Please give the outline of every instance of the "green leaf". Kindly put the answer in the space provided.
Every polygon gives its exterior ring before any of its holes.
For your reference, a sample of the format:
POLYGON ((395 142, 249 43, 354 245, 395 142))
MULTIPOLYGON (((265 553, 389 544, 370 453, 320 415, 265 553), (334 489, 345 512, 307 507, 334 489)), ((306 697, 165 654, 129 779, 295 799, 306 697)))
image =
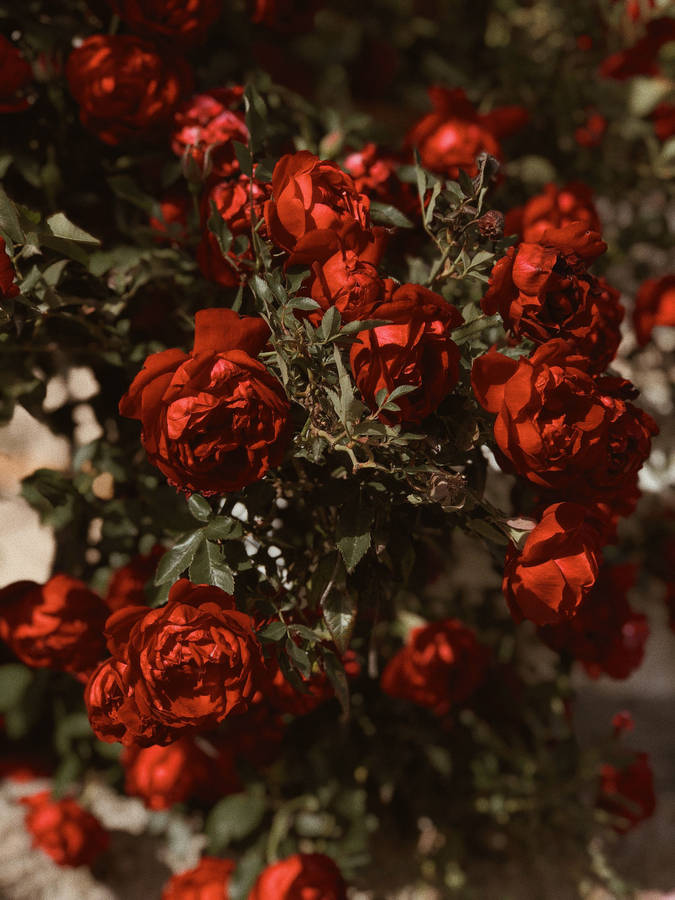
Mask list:
POLYGON ((371 218, 373 223, 402 228, 415 228, 414 223, 409 220, 405 215, 392 205, 386 204, 371 200, 370 209, 371 218))
POLYGON ((175 582, 185 570, 189 568, 200 546, 205 540, 204 529, 200 529, 181 535, 173 547, 161 559, 158 565, 154 581, 154 585, 160 585, 166 582, 175 582))
POLYGON ((233 141, 232 145, 242 173, 250 177, 252 176, 253 170, 253 161, 250 149, 245 145, 237 141, 233 141))
POLYGON ((200 521, 207 522, 212 515, 212 510, 210 505, 205 498, 198 494, 192 494, 188 499, 187 504, 192 516, 200 521))
POLYGON ((261 823, 265 814, 267 803, 265 788, 261 785, 255 783, 244 793, 239 793, 223 798, 213 807, 206 820, 205 829, 209 842, 209 853, 220 853, 234 841, 241 840, 251 834, 261 823))
POLYGON ((339 349, 335 345, 333 348, 335 361, 339 379, 340 403, 340 407, 338 413, 342 422, 347 425, 348 418, 348 414, 351 402, 355 399, 354 390, 351 379, 343 363, 339 349))
POLYGON ((481 316, 465 325, 455 329, 452 333, 452 339, 458 346, 471 340, 486 330, 501 323, 501 317, 497 314, 490 316, 481 316))
POLYGON ((246 88, 244 96, 246 126, 249 132, 250 138, 250 146, 253 154, 257 153, 261 148, 265 138, 267 109, 265 102, 253 85, 249 84, 246 88))
POLYGON ((306 651, 301 648, 289 637, 286 641, 285 648, 289 658, 305 679, 308 679, 311 675, 311 664, 309 656, 306 651))
POLYGON ((274 295, 270 287, 264 279, 257 275, 253 275, 249 282, 255 294, 265 307, 274 307, 275 304, 274 295))
POLYGON ((239 540, 243 534, 243 528, 241 522, 229 516, 213 518, 207 525, 205 531, 206 535, 209 540, 239 540))
POLYGON ((309 297, 294 297, 287 304, 288 308, 292 309, 296 309, 304 311, 310 311, 321 308, 319 303, 315 300, 309 297))
POLYGON ((350 698, 348 682, 344 666, 339 658, 331 652, 326 652, 323 658, 324 666, 327 675, 342 709, 343 714, 345 718, 349 716, 350 706, 350 698))
POLYGON ((107 182, 115 194, 122 199, 141 209, 145 212, 150 215, 154 214, 156 210, 156 201, 149 195, 141 191, 137 184, 129 175, 123 174, 107 177, 107 182))
POLYGON ((218 545, 210 541, 206 540, 199 546, 189 569, 190 580, 199 584, 209 584, 220 588, 229 594, 233 593, 235 582, 234 574, 224 559, 222 551, 218 545))
POLYGON ((257 632, 258 636, 266 640, 277 642, 285 637, 287 632, 286 626, 282 621, 278 621, 269 624, 257 632))
POLYGON ((14 243, 22 243, 24 236, 16 207, 0 185, 0 230, 14 243))
POLYGON ((348 648, 352 633, 356 622, 357 608, 355 599, 351 596, 345 586, 333 588, 323 600, 322 609, 324 620, 339 652, 344 653, 348 648))
POLYGON ((355 334, 388 324, 389 320, 377 319, 356 321, 345 324, 340 331, 340 335, 350 335, 355 334))
POLYGON ((319 336, 321 340, 326 341, 331 337, 339 333, 341 325, 341 318, 339 310, 335 306, 331 306, 323 315, 318 331, 319 336))
POLYGON ((92 245, 100 245, 101 241, 72 223, 62 212, 58 212, 49 217, 45 222, 51 233, 55 237, 70 241, 92 245))
POLYGON ((33 673, 29 668, 21 664, 10 663, 0 666, 0 713, 5 713, 10 709, 18 705, 22 700, 25 693, 33 678, 33 673))
POLYGON ((222 254, 226 257, 232 244, 233 236, 225 221, 221 215, 214 201, 211 198, 210 203, 211 212, 207 222, 207 226, 209 230, 216 238, 222 254))
POLYGON ((371 541, 370 529, 373 521, 373 512, 372 508, 363 503, 360 497, 358 502, 348 504, 341 509, 336 531, 337 546, 345 563, 348 573, 353 571, 369 549, 371 541))

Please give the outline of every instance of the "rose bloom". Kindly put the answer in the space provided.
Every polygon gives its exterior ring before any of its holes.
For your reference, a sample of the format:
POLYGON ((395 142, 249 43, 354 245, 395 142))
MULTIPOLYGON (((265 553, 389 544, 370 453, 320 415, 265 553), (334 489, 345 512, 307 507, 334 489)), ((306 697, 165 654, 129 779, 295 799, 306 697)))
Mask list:
POLYGON ((361 150, 350 152, 344 160, 343 167, 353 178, 357 190, 382 203, 392 205, 401 210, 410 213, 417 212, 419 208, 419 199, 412 185, 403 182, 398 178, 397 171, 401 163, 391 155, 380 150, 375 143, 369 142, 361 150))
POLYGON ((214 24, 221 14, 223 6, 222 0, 107 0, 113 10, 129 27, 133 32, 153 38, 162 38, 185 45, 194 45, 202 42, 206 39, 210 26, 214 24))
POLYGON ((561 624, 547 626, 540 629, 539 634, 542 640, 555 651, 567 653, 582 664, 591 679, 604 674, 616 679, 625 679, 640 666, 644 655, 644 646, 649 633, 649 627, 645 616, 634 611, 629 605, 626 594, 634 584, 637 569, 631 563, 617 566, 605 565, 601 568, 595 584, 572 619, 561 624))
POLYGON ((159 561, 167 550, 160 545, 155 545, 148 554, 135 556, 125 565, 116 570, 111 577, 104 600, 109 609, 113 611, 128 605, 141 605, 147 602, 148 598, 145 592, 145 585, 154 575, 159 561))
POLYGON ((641 286, 636 296, 633 314, 633 323, 638 343, 642 347, 648 343, 655 326, 662 326, 671 327, 675 326, 675 272, 661 277, 646 280, 641 286))
POLYGON ((182 738, 167 746, 155 745, 146 747, 130 746, 124 749, 121 759, 125 772, 125 794, 142 798, 147 807, 154 810, 168 809, 175 804, 184 802, 191 798, 212 802, 216 799, 241 790, 241 784, 238 777, 232 753, 224 747, 217 748, 205 741, 203 747, 192 738, 182 738))
POLYGON ((337 251, 341 242, 361 254, 373 243, 373 236, 369 228, 370 198, 356 190, 353 179, 332 162, 322 160, 307 151, 284 155, 275 166, 272 179, 272 197, 265 202, 265 218, 270 239, 279 247, 290 252, 289 264, 309 264, 327 259, 337 251))
POLYGON ((559 187, 552 183, 546 184, 540 193, 531 198, 524 206, 510 211, 505 218, 504 234, 518 233, 522 241, 536 243, 550 227, 558 229, 576 222, 580 223, 589 231, 601 232, 601 223, 593 201, 592 189, 580 182, 571 182, 563 187, 559 187))
POLYGON ((358 333, 358 341, 352 345, 350 356, 352 372, 365 403, 373 409, 378 407, 377 395, 383 389, 390 393, 400 385, 413 385, 417 389, 394 399, 400 410, 380 413, 380 418, 386 423, 420 422, 436 409, 458 381, 460 352, 450 335, 463 321, 461 314, 440 296, 419 285, 405 284, 391 290, 389 299, 373 307, 372 318, 386 320, 391 323, 358 333))
POLYGON ((600 776, 600 783, 597 806, 620 819, 614 825, 614 830, 621 834, 627 832, 644 820, 653 815, 656 805, 653 783, 653 777, 648 754, 643 752, 634 753, 630 763, 620 768, 607 764, 601 765, 600 776))
POLYGON ((25 88, 33 76, 30 65, 23 57, 18 49, 7 38, 0 34, 0 114, 19 112, 28 108, 29 104, 28 100, 23 94, 25 88))
POLYGON ((597 579, 601 555, 600 536, 589 509, 577 503, 564 502, 553 504, 545 509, 539 522, 529 534, 521 551, 511 544, 507 550, 504 570, 503 589, 511 614, 516 622, 528 619, 539 625, 553 625, 573 617, 586 600, 597 579))
POLYGON ((90 677, 85 687, 84 698, 90 723, 93 731, 100 740, 110 743, 120 741, 124 738, 127 743, 133 743, 133 735, 127 735, 127 727, 120 716, 120 712, 129 695, 129 688, 126 677, 128 666, 123 662, 109 657, 98 665, 90 677))
MULTIPOLYGON (((237 180, 224 181, 217 184, 205 195, 202 204, 202 238, 197 250, 197 260, 204 276, 210 280, 227 287, 239 285, 244 275, 252 269, 245 267, 245 262, 253 263, 255 258, 251 242, 251 233, 252 229, 250 196, 251 190, 249 176, 240 175, 237 180), (241 236, 246 236, 249 245, 242 250, 237 250, 233 245, 224 256, 216 236, 208 227, 207 222, 212 213, 212 203, 227 226, 234 240, 241 236)), ((254 214, 257 221, 263 217, 263 205, 269 194, 269 186, 254 179, 252 189, 254 214)))
POLYGON ((333 305, 339 310, 343 322, 348 322, 368 319, 374 305, 385 296, 385 282, 378 274, 376 267, 370 262, 363 259, 354 251, 343 248, 323 262, 315 262, 311 267, 312 274, 307 285, 307 290, 310 297, 319 303, 320 309, 299 315, 307 317, 315 326, 319 324, 324 312, 333 305))
POLYGON ((107 849, 109 842, 109 834, 92 814, 85 810, 72 798, 65 797, 55 801, 47 790, 31 796, 22 798, 20 802, 27 807, 25 825, 32 838, 32 844, 50 856, 58 865, 73 867, 92 864, 97 857, 107 849))
POLYGON ((174 116, 174 127, 171 144, 173 152, 180 157, 189 152, 200 171, 219 178, 225 178, 239 172, 239 164, 234 150, 233 141, 248 145, 249 137, 243 113, 234 109, 242 104, 243 86, 213 90, 195 95, 181 106, 174 116), (208 166, 205 159, 208 150, 208 166))
POLYGON ((257 317, 241 317, 231 309, 206 309, 197 312, 194 345, 191 354, 172 348, 150 356, 120 402, 120 414, 142 421, 141 439, 149 458, 176 488, 189 493, 222 494, 238 490, 262 478, 267 471, 281 463, 290 435, 289 404, 281 384, 255 357, 267 343, 269 330, 265 322, 257 317))
POLYGON ((588 273, 585 260, 580 259, 575 240, 585 241, 583 235, 588 233, 585 225, 577 221, 560 229, 547 228, 536 242, 525 242, 510 248, 494 267, 490 276, 488 289, 481 302, 483 312, 490 316, 499 311, 506 327, 516 339, 528 338, 539 345, 557 337, 567 341, 577 354, 587 359, 589 369, 602 372, 615 357, 621 338, 620 325, 625 311, 619 302, 619 293, 602 279, 588 273))
POLYGON ((114 659, 123 664, 118 685, 109 675, 101 687, 111 687, 113 694, 108 707, 95 683, 104 677, 95 671, 85 693, 93 729, 102 740, 114 740, 120 723, 126 730, 118 739, 127 744, 136 743, 141 746, 171 743, 185 732, 212 728, 229 716, 246 712, 264 676, 262 653, 249 616, 234 609, 234 599, 220 589, 206 585, 195 585, 182 578, 171 588, 167 604, 159 608, 125 607, 111 615, 106 625, 108 647, 114 659), (110 727, 105 726, 105 713, 110 712, 110 727))
POLYGON ((657 59, 661 47, 668 42, 675 40, 675 19, 668 17, 662 17, 652 20, 647 24, 645 35, 629 48, 617 52, 605 59, 600 67, 600 75, 617 80, 625 80, 638 75, 659 75, 659 69, 657 59))
POLYGON ((31 581, 14 582, 0 591, 0 636, 23 662, 32 667, 48 667, 77 674, 88 674, 98 663, 104 651, 103 628, 108 611, 101 599, 82 582, 67 575, 57 574, 41 585, 31 581))
POLYGON ((9 256, 6 251, 6 243, 0 235, 0 299, 9 299, 18 295, 20 292, 19 288, 15 281, 16 274, 9 256))
POLYGON ((585 148, 593 148, 599 146, 607 129, 607 121, 605 117, 593 108, 586 109, 586 115, 584 123, 575 129, 574 134, 575 139, 578 145, 585 148))
POLYGON ((513 360, 492 349, 473 363, 472 385, 479 403, 488 411, 497 414, 493 429, 500 463, 506 470, 515 471, 536 486, 565 495, 572 491, 577 499, 590 502, 605 501, 619 512, 634 492, 638 471, 649 455, 652 437, 658 430, 652 418, 629 401, 637 392, 629 382, 609 376, 595 378, 581 369, 585 362, 571 355, 571 348, 564 341, 554 340, 540 346, 530 359, 513 360))
POLYGON ((431 709, 436 715, 446 715, 454 705, 465 702, 484 680, 488 661, 488 652, 477 640, 474 632, 457 619, 448 619, 413 629, 406 644, 388 663, 382 675, 381 684, 382 690, 391 696, 409 700, 416 704, 431 709))
POLYGON ((300 853, 289 857, 264 869, 251 890, 248 900, 346 900, 347 896, 345 882, 335 862, 328 856, 317 853, 310 854, 300 853))
POLYGON ((528 119, 528 114, 522 107, 514 106, 499 108, 488 114, 478 114, 462 89, 451 90, 438 86, 429 88, 429 94, 434 110, 425 116, 411 129, 406 138, 407 147, 418 149, 422 166, 456 180, 461 169, 472 177, 478 173, 476 158, 485 151, 498 159, 502 157, 499 139, 521 128, 528 119))
POLYGON ((214 857, 204 856, 194 868, 173 876, 165 885, 160 900, 229 900, 228 883, 236 865, 233 860, 214 857))
POLYGON ((105 143, 115 145, 123 141, 153 138, 169 128, 173 114, 182 97, 191 88, 192 76, 188 65, 175 54, 165 55, 152 44, 132 35, 95 35, 85 39, 80 46, 71 52, 66 65, 65 73, 72 93, 80 108, 80 118, 83 125, 105 143))

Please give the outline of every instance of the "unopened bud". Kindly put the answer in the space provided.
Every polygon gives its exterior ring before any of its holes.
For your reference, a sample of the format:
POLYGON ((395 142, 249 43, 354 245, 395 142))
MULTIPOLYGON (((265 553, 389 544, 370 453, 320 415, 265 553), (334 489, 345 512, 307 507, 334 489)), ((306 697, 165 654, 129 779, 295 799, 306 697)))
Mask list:
POLYGON ((492 240, 496 240, 502 237, 504 232, 504 215, 500 212, 496 210, 490 210, 479 219, 477 223, 480 234, 485 238, 492 240))

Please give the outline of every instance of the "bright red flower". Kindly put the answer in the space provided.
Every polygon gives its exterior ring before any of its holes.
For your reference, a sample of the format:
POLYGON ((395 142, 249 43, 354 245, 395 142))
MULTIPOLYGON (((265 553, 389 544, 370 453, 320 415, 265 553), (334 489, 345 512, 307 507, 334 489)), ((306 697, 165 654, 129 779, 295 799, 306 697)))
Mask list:
POLYGON ((498 260, 491 274, 488 289, 481 303, 483 311, 489 315, 499 312, 507 329, 518 339, 528 338, 538 345, 557 338, 567 341, 576 353, 588 360, 588 368, 598 372, 604 370, 615 356, 621 339, 620 326, 625 310, 619 303, 619 293, 602 279, 588 273, 585 265, 589 261, 586 247, 596 241, 598 247, 604 250, 605 244, 581 222, 574 222, 559 229, 549 228, 543 231, 537 242, 525 242, 510 248, 505 256, 498 260))
POLYGON ((652 816, 656 806, 656 801, 653 784, 653 776, 647 752, 634 753, 631 763, 621 768, 606 763, 600 769, 600 785, 597 806, 620 819, 613 827, 619 833, 626 833, 642 821, 652 816))
POLYGON ((419 199, 412 185, 402 182, 396 173, 401 163, 395 157, 380 150, 377 145, 371 142, 358 151, 353 151, 346 156, 343 162, 343 167, 353 178, 357 191, 366 194, 372 199, 385 204, 390 204, 405 212, 416 212, 419 207, 419 199))
POLYGON ((454 705, 464 703, 484 680, 488 661, 488 651, 477 641, 474 631, 457 619, 449 619, 413 629, 406 644, 388 663, 382 675, 381 682, 382 690, 391 696, 405 699, 432 710, 438 715, 446 715, 454 705))
POLYGON ((459 350, 451 338, 451 331, 463 323, 461 314, 440 296, 417 284, 404 284, 393 290, 389 299, 373 307, 370 317, 391 322, 360 333, 350 352, 352 372, 365 403, 373 409, 378 409, 377 395, 382 390, 391 393, 397 386, 414 385, 416 389, 395 399, 400 411, 380 413, 381 420, 389 423, 419 422, 435 410, 456 384, 459 377, 459 350))
POLYGON ((361 253, 374 241, 369 226, 369 198, 357 190, 351 177, 334 163, 322 160, 307 151, 284 155, 275 166, 272 179, 272 196, 265 204, 265 218, 270 238, 276 245, 290 252, 289 264, 307 264, 325 260, 335 253, 342 244, 361 253))
POLYGON ((114 611, 125 606, 146 604, 148 599, 145 590, 145 585, 153 577, 159 561, 166 551, 166 548, 160 545, 155 545, 148 554, 135 556, 125 565, 116 570, 111 577, 104 600, 110 610, 114 611))
POLYGON ((48 790, 37 794, 22 798, 20 802, 27 807, 26 820, 26 827, 32 837, 33 846, 40 849, 51 857, 58 865, 74 867, 91 864, 109 845, 109 835, 94 816, 69 797, 53 800, 48 790))
POLYGON ((580 222, 586 230, 601 233, 602 228, 598 214, 594 204, 592 190, 586 185, 580 182, 571 182, 561 188, 552 183, 546 184, 540 193, 531 198, 524 206, 510 211, 505 217, 504 234, 518 233, 522 241, 537 243, 549 228, 559 229, 580 222))
POLYGON ((92 35, 69 55, 65 72, 72 94, 79 105, 81 123, 101 140, 112 145, 128 140, 151 139, 168 130, 174 112, 182 97, 191 87, 192 75, 188 65, 175 54, 165 55, 152 44, 132 35, 92 35))
POLYGON ((307 287, 309 295, 320 304, 320 309, 309 313, 307 317, 317 326, 323 314, 330 306, 335 306, 339 311, 344 322, 348 322, 367 319, 374 305, 385 296, 385 281, 378 275, 376 267, 371 263, 363 259, 355 251, 343 249, 339 251, 324 262, 315 262, 312 266, 312 274, 307 287))
POLYGON ((20 293, 19 288, 15 281, 16 274, 10 258, 6 251, 6 243, 0 235, 0 299, 8 299, 18 295, 20 293))
POLYGON ((515 106, 499 108, 488 114, 478 114, 462 89, 450 90, 437 85, 428 90, 434 110, 422 118, 407 135, 406 142, 410 148, 417 148, 424 167, 454 179, 458 177, 460 168, 473 177, 478 173, 476 158, 484 151, 500 160, 502 154, 498 139, 520 129, 528 119, 528 112, 521 107, 515 106))
POLYGON ((241 783, 238 777, 233 756, 229 749, 223 746, 215 747, 205 740, 201 745, 193 738, 181 738, 167 746, 153 745, 146 747, 128 746, 120 758, 125 771, 125 794, 142 798, 148 808, 155 810, 167 809, 177 803, 181 803, 193 798, 212 802, 218 798, 241 790, 241 783))
POLYGON ((661 277, 646 280, 641 286, 636 296, 633 314, 633 323, 639 346, 643 346, 648 343, 655 326, 662 326, 671 327, 675 326, 675 272, 661 277))
POLYGON ((228 859, 203 856, 197 866, 189 870, 173 876, 165 885, 162 893, 161 900, 229 900, 228 884, 235 867, 235 861, 228 859))
POLYGON ((595 678, 604 673, 615 679, 625 679, 640 666, 644 655, 644 648, 649 632, 646 616, 633 610, 629 605, 626 594, 634 584, 636 573, 635 565, 630 564, 612 566, 606 565, 601 568, 595 584, 572 619, 561 624, 543 627, 539 633, 543 641, 554 650, 566 652, 582 664, 590 677, 595 678))
POLYGON ((115 12, 129 27, 132 31, 152 38, 161 38, 189 46, 201 43, 206 39, 209 29, 219 17, 223 8, 223 0, 107 0, 115 12))
POLYGON ((29 104, 28 100, 24 95, 24 90, 32 76, 32 69, 21 53, 7 38, 0 34, 0 114, 19 112, 28 108, 29 104))
POLYGON ((564 496, 571 491, 580 502, 606 501, 618 512, 634 492, 638 471, 649 455, 652 436, 659 430, 652 418, 630 402, 636 391, 628 381, 608 376, 594 378, 579 367, 584 364, 564 341, 554 340, 540 346, 530 359, 513 360, 492 349, 473 363, 472 385, 479 403, 490 412, 498 414, 493 428, 501 465, 526 478, 535 485, 564 496))
MULTIPOLYGON (((90 677, 85 687, 84 698, 90 723, 93 731, 100 740, 109 743, 120 741, 127 736, 127 727, 120 717, 120 711, 128 698, 129 690, 126 678, 128 666, 124 663, 111 657, 99 664, 90 677)), ((126 743, 133 743, 133 738, 129 737, 126 743)))
POLYGON ((318 853, 310 854, 300 853, 291 856, 275 864, 268 866, 261 874, 250 892, 248 900, 347 900, 346 884, 337 866, 330 857, 318 853))
POLYGON ((82 582, 63 574, 52 576, 43 586, 31 581, 17 581, 0 590, 0 636, 23 662, 32 667, 48 667, 86 676, 98 663, 104 651, 103 628, 108 611, 101 599, 82 582))
POLYGON ((234 141, 246 145, 250 139, 243 112, 236 109, 242 103, 243 87, 214 89, 209 92, 195 95, 183 104, 175 114, 172 141, 173 152, 179 156, 189 153, 200 171, 218 178, 225 178, 239 172, 239 166, 233 145, 234 141))
POLYGON ((263 477, 268 470, 280 464, 289 440, 289 404, 280 382, 255 357, 267 343, 269 330, 265 322, 257 317, 240 317, 230 309, 208 309, 197 312, 194 347, 189 355, 175 348, 151 355, 120 402, 120 414, 142 421, 141 439, 151 462, 180 490, 211 495, 236 491, 263 477))
POLYGON ((545 509, 539 522, 527 537, 523 549, 519 551, 511 544, 507 551, 504 570, 503 589, 511 614, 516 622, 528 619, 539 625, 555 625, 573 617, 586 600, 597 579, 601 554, 600 535, 588 508, 576 503, 563 502, 554 504, 545 509))

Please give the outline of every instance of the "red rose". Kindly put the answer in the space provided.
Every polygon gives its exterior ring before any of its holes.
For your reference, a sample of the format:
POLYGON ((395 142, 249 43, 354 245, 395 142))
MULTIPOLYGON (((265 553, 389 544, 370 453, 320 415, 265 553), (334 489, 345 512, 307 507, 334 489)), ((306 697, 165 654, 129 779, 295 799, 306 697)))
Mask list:
MULTIPOLYGON (((118 684, 113 684, 114 696, 110 704, 111 727, 99 731, 92 715, 92 726, 106 741, 121 722, 127 730, 120 738, 124 744, 136 743, 142 746, 171 743, 184 732, 211 728, 229 716, 245 712, 264 677, 261 649, 253 629, 253 619, 235 610, 233 598, 217 588, 206 585, 194 585, 183 578, 172 586, 167 605, 154 609, 126 607, 112 614, 106 625, 108 645, 114 659, 127 667, 120 670, 124 699, 119 705, 118 684)), ((94 713, 106 712, 105 703, 94 707, 94 713)))
POLYGON ((126 678, 127 666, 118 660, 110 658, 99 664, 90 677, 84 690, 84 698, 90 723, 93 731, 100 740, 109 743, 120 741, 127 735, 127 729, 119 714, 120 710, 127 699, 128 689, 126 678))
POLYGON ((523 241, 536 243, 549 228, 561 228, 576 222, 581 223, 586 230, 600 233, 602 229, 599 217, 594 205, 592 190, 586 185, 580 182, 572 182, 560 188, 552 183, 546 184, 541 193, 531 198, 523 207, 510 211, 505 218, 504 234, 518 233, 523 241))
POLYGON ((114 611, 125 606, 146 604, 148 599, 145 590, 145 585, 153 577, 159 561, 167 549, 159 545, 155 545, 148 554, 135 556, 126 565, 121 567, 113 573, 104 599, 109 609, 114 611))
POLYGON ((177 192, 169 194, 159 202, 158 214, 150 217, 149 224, 155 233, 154 237, 159 241, 167 240, 178 245, 185 243, 188 235, 189 196, 177 192))
POLYGON ((0 235, 0 299, 8 299, 18 295, 20 293, 18 285, 14 284, 16 275, 10 258, 6 251, 6 243, 0 235))
POLYGON ((507 329, 518 339, 528 338, 538 345, 557 337, 567 341, 576 353, 588 360, 588 367, 596 371, 603 371, 615 356, 621 339, 620 324, 625 311, 619 302, 619 293, 602 279, 589 274, 573 243, 569 242, 568 235, 589 234, 583 223, 573 223, 561 229, 547 228, 536 243, 525 242, 513 247, 496 263, 491 274, 488 289, 481 303, 483 311, 489 315, 499 312, 507 329))
POLYGON ((389 300, 374 306, 371 317, 392 322, 358 334, 358 341, 351 347, 350 360, 353 374, 364 401, 374 410, 378 407, 377 394, 384 389, 388 394, 400 385, 414 385, 417 389, 394 399, 401 411, 381 413, 379 418, 388 423, 419 422, 435 410, 456 384, 459 377, 459 350, 450 337, 451 331, 463 322, 461 314, 440 296, 419 285, 406 283, 394 290, 389 300))
POLYGON ((653 123, 655 134, 661 142, 665 142, 675 135, 675 103, 661 103, 656 106, 649 117, 653 123))
POLYGON ((648 22, 645 35, 632 46, 616 53, 605 59, 600 68, 600 75, 617 80, 624 80, 639 75, 659 75, 659 69, 657 59, 660 48, 665 44, 675 39, 675 19, 668 17, 661 17, 648 22))
POLYGON ((596 583, 570 621, 541 628, 539 634, 543 641, 554 650, 567 652, 576 660, 582 663, 589 676, 595 678, 604 673, 615 679, 625 679, 640 666, 644 655, 644 646, 649 633, 649 627, 645 616, 634 611, 629 605, 626 594, 634 584, 636 572, 633 564, 612 566, 606 565, 601 568, 596 583))
POLYGON ((665 275, 659 278, 648 279, 642 284, 636 296, 633 314, 633 322, 639 346, 647 345, 654 326, 662 326, 671 327, 675 326, 675 273, 665 275))
POLYGON ((228 884, 235 867, 234 860, 203 856, 196 867, 172 877, 164 887, 160 900, 229 900, 228 884))
POLYGON ((147 807, 154 810, 168 809, 176 803, 184 802, 191 798, 201 799, 212 802, 217 798, 242 790, 231 752, 223 747, 217 749, 204 740, 203 750, 193 738, 182 738, 167 746, 155 745, 146 747, 128 746, 120 758, 125 771, 125 794, 141 797, 147 807))
POLYGON ((186 45, 193 45, 203 42, 206 38, 210 27, 220 16, 223 6, 222 0, 107 0, 113 10, 134 32, 148 36, 163 38, 186 45))
POLYGON ((109 835, 94 816, 69 797, 53 800, 47 790, 34 795, 22 798, 20 802, 27 807, 26 820, 26 827, 32 836, 33 845, 49 855, 58 865, 74 867, 91 864, 109 845, 109 835))
POLYGON ((349 153, 344 160, 343 167, 353 178, 357 190, 380 202, 393 205, 397 208, 409 213, 417 212, 419 208, 419 198, 412 185, 402 182, 396 173, 401 163, 392 156, 381 152, 375 143, 367 143, 361 150, 349 153))
POLYGON ((31 581, 14 582, 0 591, 0 636, 23 662, 32 667, 48 667, 77 674, 87 674, 96 666, 104 652, 103 628, 108 611, 101 599, 82 582, 67 575, 54 575, 43 586, 31 581))
POLYGON ((234 150, 233 141, 246 145, 249 137, 243 113, 234 109, 242 103, 243 87, 213 89, 206 93, 195 95, 175 113, 172 140, 172 148, 175 155, 182 156, 187 152, 191 155, 199 170, 219 178, 224 178, 239 172, 239 164, 234 150), (208 165, 204 162, 208 152, 208 165))
POLYGON ((587 148, 593 148, 600 145, 607 128, 607 121, 605 117, 593 108, 587 108, 584 123, 575 129, 574 135, 576 141, 579 146, 587 148))
POLYGON ((318 325, 324 312, 331 306, 335 306, 339 311, 344 322, 348 322, 367 319, 375 303, 385 296, 385 282, 380 278, 374 265, 363 259, 353 250, 342 249, 322 263, 316 261, 312 266, 312 275, 307 286, 308 294, 320 304, 320 309, 309 313, 308 317, 313 324, 318 325))
POLYGON ((265 218, 270 238, 278 246, 290 252, 289 264, 306 264, 327 259, 337 251, 341 241, 360 254, 374 238, 369 229, 369 197, 357 191, 352 178, 334 163, 322 160, 307 151, 284 155, 275 166, 272 179, 272 196, 265 204, 265 218))
POLYGON ((579 368, 584 363, 571 356, 571 348, 562 341, 554 340, 540 346, 530 359, 513 360, 492 349, 473 363, 472 384, 477 400, 485 409, 496 414, 494 433, 502 464, 542 488, 565 495, 572 491, 578 500, 592 502, 604 500, 619 511, 634 492, 638 471, 650 452, 651 436, 658 432, 656 425, 650 416, 629 402, 636 392, 629 382, 613 377, 593 377, 579 368))
POLYGON ((31 67, 18 50, 7 38, 0 34, 0 114, 18 112, 27 109, 29 105, 29 101, 23 94, 24 89, 32 77, 31 67))
POLYGON ((120 414, 142 421, 143 428, 141 439, 151 462, 180 490, 211 495, 236 491, 261 478, 271 468, 280 464, 289 440, 289 404, 280 383, 255 357, 267 343, 269 328, 261 318, 239 316, 230 309, 208 309, 197 312, 193 351, 189 355, 175 348, 151 355, 120 402, 120 414))
POLYGON ((299 853, 267 867, 258 878, 249 895, 248 900, 347 900, 346 884, 336 864, 330 857, 316 853, 311 854, 299 853))
POLYGON ((432 710, 438 715, 446 715, 452 706, 465 702, 484 680, 488 657, 487 650, 479 644, 473 631, 457 619, 448 619, 413 629, 406 644, 388 663, 382 675, 381 684, 382 690, 391 696, 405 699, 432 710))
POLYGON ((485 115, 478 114, 462 89, 451 90, 438 86, 429 89, 429 95, 434 109, 417 123, 407 135, 406 142, 409 147, 418 149, 421 162, 424 167, 454 179, 458 177, 460 168, 473 177, 478 173, 476 158, 485 151, 496 158, 501 158, 501 151, 498 139, 520 128, 527 121, 528 113, 520 107, 503 107, 485 115))
POLYGON ((65 72, 72 93, 80 107, 80 118, 84 126, 106 143, 115 145, 123 141, 151 138, 168 129, 173 114, 184 93, 189 90, 192 80, 190 69, 182 59, 174 54, 164 55, 152 44, 131 35, 95 35, 85 39, 69 56, 65 72))
MULTIPOLYGON (((251 243, 251 183, 248 176, 240 175, 238 180, 224 181, 215 185, 205 197, 202 206, 202 239, 197 250, 197 259, 204 276, 210 280, 228 287, 239 285, 244 275, 251 270, 254 260, 254 255, 251 243), (228 228, 234 240, 242 236, 247 238, 244 249, 237 249, 235 243, 224 256, 217 238, 207 226, 207 221, 211 215, 213 203, 228 228)), ((262 218, 264 201, 269 195, 269 186, 254 180, 252 189, 254 214, 257 220, 262 218)))
POLYGON ((516 623, 528 618, 538 625, 553 625, 573 617, 587 597, 597 578, 601 553, 600 534, 589 508, 576 503, 563 502, 554 504, 545 509, 539 522, 529 534, 521 552, 511 544, 507 551, 504 570, 503 589, 511 613, 516 623))
POLYGON ((647 818, 651 817, 655 809, 656 801, 653 785, 653 777, 648 754, 642 752, 634 754, 631 762, 626 766, 619 768, 609 764, 602 765, 600 772, 600 785, 597 806, 620 819, 613 827, 619 833, 625 833, 647 818))

